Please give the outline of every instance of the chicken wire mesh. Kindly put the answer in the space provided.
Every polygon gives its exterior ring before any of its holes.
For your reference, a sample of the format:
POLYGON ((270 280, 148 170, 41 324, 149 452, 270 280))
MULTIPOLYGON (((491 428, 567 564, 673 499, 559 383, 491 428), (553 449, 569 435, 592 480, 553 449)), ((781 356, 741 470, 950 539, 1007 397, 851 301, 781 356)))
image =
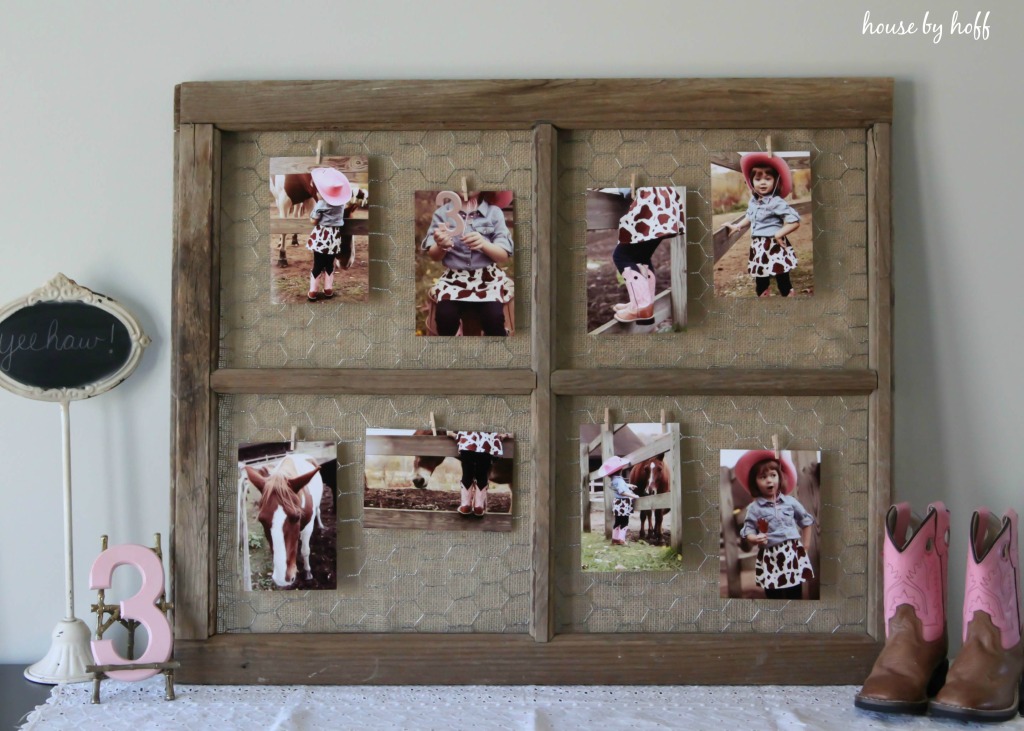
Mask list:
POLYGON ((220 222, 221 292, 220 367, 359 368, 461 368, 530 367, 529 338, 532 226, 532 144, 530 131, 480 131, 237 133, 223 134, 220 222), (470 189, 514 191, 515 224, 513 228, 516 332, 509 338, 480 337, 452 338, 416 337, 415 260, 417 245, 414 232, 413 193, 418 190, 459 189, 464 176, 470 189), (369 209, 369 302, 343 303, 332 300, 300 304, 272 304, 270 298, 271 258, 269 158, 314 155, 318 139, 332 155, 368 155, 370 174, 369 209))
POLYGON ((560 132, 558 149, 557 266, 560 273, 557 296, 559 366, 565 368, 622 367, 868 367, 868 301, 866 243, 866 132, 862 129, 841 130, 573 130, 560 132), (688 323, 686 332, 652 335, 588 335, 586 188, 629 186, 635 172, 638 185, 686 186, 688 323), (812 167, 814 292, 813 297, 747 299, 715 295, 710 166, 713 155, 761 150, 769 133, 775 150, 809 150, 812 167))
POLYGON ((217 632, 527 632, 530 612, 530 539, 528 506, 533 486, 529 396, 391 397, 358 396, 226 395, 219 398, 217 550, 217 632), (365 529, 361 527, 365 431, 367 427, 428 428, 430 411, 435 413, 439 428, 465 428, 514 432, 516 440, 512 500, 513 531, 502 532, 365 529), (334 591, 243 591, 237 523, 238 444, 288 440, 292 424, 298 425, 301 440, 338 442, 337 501, 338 590, 334 591))
POLYGON ((860 396, 780 398, 758 397, 615 398, 577 397, 558 401, 558 449, 555 532, 556 602, 556 632, 676 632, 685 633, 864 632, 867 612, 867 432, 868 398, 860 396), (719 450, 771 447, 771 434, 779 434, 782 449, 822 449, 821 530, 820 599, 812 601, 755 600, 721 598, 719 450), (610 409, 616 423, 658 423, 663 408, 668 422, 680 422, 682 436, 680 445, 683 518, 682 557, 677 571, 581 571, 582 500, 579 464, 579 424, 603 424, 605 407, 610 409))

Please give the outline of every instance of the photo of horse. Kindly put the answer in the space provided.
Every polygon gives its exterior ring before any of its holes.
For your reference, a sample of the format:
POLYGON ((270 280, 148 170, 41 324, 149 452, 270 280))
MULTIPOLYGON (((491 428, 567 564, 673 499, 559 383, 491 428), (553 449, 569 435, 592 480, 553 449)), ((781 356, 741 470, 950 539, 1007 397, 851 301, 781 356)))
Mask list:
POLYGON ((244 590, 333 590, 337 588, 336 484, 337 466, 337 445, 333 442, 298 442, 293 451, 289 442, 265 442, 240 445, 238 449, 238 524, 240 572, 244 590))
POLYGON ((672 510, 681 516, 681 490, 679 480, 679 425, 674 423, 630 423, 615 425, 608 429, 599 424, 580 424, 580 477, 583 494, 583 513, 581 537, 581 563, 583 571, 678 571, 680 565, 682 541, 681 530, 672 531, 672 510))
POLYGON ((812 450, 791 450, 753 449, 751 450, 720 450, 721 565, 720 578, 720 597, 725 598, 804 600, 819 599, 821 530, 822 452, 812 450))
POLYGON ((369 428, 366 432, 364 511, 364 528, 506 531, 512 530, 513 464, 515 440, 512 434, 498 431, 457 431, 369 428))
POLYGON ((274 304, 290 304, 338 302, 367 302, 369 297, 369 162, 367 156, 325 156, 318 163, 315 157, 271 158, 269 162, 269 195, 266 199, 270 214, 270 239, 269 243, 271 300, 274 304))

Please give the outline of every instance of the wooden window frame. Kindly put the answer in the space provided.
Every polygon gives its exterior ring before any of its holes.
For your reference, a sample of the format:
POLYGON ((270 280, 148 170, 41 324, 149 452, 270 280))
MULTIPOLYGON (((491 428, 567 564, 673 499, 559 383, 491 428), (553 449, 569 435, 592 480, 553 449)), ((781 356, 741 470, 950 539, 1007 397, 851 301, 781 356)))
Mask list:
POLYGON ((818 78, 814 79, 649 79, 406 81, 205 82, 180 84, 175 90, 175 173, 172 344, 172 531, 170 548, 177 658, 182 682, 248 684, 626 684, 844 684, 862 681, 884 641, 880 567, 884 514, 891 500, 892 429, 891 132, 894 81, 889 78, 818 78), (228 393, 345 394, 431 394, 448 393, 530 394, 536 483, 531 499, 532 573, 530 635, 452 633, 216 634, 217 396, 228 393), (376 371, 336 369, 219 369, 217 363, 220 324, 218 226, 221 132, 333 129, 386 130, 441 129, 532 129, 533 141, 533 276, 531 320, 532 368, 495 371, 495 378, 437 377, 436 371, 376 371), (867 369, 555 369, 553 256, 558 129, 697 128, 762 128, 768 119, 773 128, 862 128, 866 130, 869 354, 867 369), (758 635, 755 644, 747 634, 555 634, 551 532, 554 508, 555 402, 562 395, 868 395, 868 589, 865 633, 758 635))

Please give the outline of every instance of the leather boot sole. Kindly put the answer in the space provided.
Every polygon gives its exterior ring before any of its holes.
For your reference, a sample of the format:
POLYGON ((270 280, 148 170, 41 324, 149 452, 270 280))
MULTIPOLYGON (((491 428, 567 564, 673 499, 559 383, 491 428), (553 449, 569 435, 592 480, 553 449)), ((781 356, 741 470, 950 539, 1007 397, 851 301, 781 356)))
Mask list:
POLYGON ((1016 697, 1012 705, 1004 709, 989 710, 977 709, 934 702, 930 705, 930 714, 937 717, 950 718, 963 721, 988 723, 1003 722, 1013 719, 1019 714, 1024 714, 1024 706, 1022 692, 1022 686, 1024 686, 1024 676, 1018 683, 1016 697))
POLYGON ((944 684, 949 666, 949 660, 944 658, 935 669, 928 683, 926 690, 926 699, 911 701, 900 699, 884 699, 857 695, 854 702, 855 707, 865 710, 883 713, 909 715, 923 715, 929 710, 929 699, 937 694, 944 684))

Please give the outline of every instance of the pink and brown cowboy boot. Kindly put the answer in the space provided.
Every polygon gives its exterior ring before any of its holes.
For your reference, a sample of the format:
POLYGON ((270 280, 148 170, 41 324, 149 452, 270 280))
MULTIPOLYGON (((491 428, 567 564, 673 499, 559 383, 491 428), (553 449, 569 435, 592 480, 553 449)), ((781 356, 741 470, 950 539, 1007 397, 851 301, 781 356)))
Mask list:
POLYGON ((949 671, 945 685, 934 700, 931 707, 934 715, 969 721, 1004 721, 1016 717, 1021 707, 1021 684, 1024 667, 1024 647, 1021 640, 1017 514, 1010 509, 1001 520, 982 507, 972 517, 970 546, 968 552, 963 613, 963 644, 949 671))
POLYGON ((946 600, 948 567, 949 512, 940 501, 929 505, 925 519, 918 521, 907 502, 891 506, 886 517, 883 557, 884 565, 884 604, 886 643, 862 688, 855 698, 855 705, 862 709, 889 713, 922 714, 927 710, 929 698, 942 686, 947 668, 946 600))

